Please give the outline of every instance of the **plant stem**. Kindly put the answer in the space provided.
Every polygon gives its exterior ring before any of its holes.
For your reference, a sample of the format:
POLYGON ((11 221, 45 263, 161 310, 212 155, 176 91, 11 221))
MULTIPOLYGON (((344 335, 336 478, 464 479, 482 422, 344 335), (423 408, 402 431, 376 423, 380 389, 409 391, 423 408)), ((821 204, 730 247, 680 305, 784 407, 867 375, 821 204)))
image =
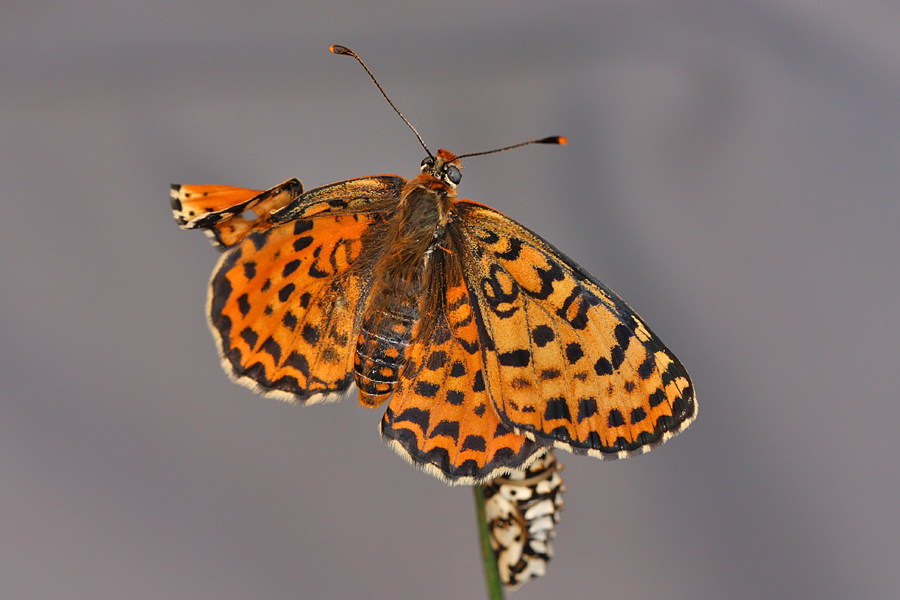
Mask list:
POLYGON ((475 500, 478 526, 484 572, 489 600, 504 600, 504 590, 500 578, 495 554, 491 544, 489 531, 486 518, 484 490, 480 484, 473 486, 475 500))

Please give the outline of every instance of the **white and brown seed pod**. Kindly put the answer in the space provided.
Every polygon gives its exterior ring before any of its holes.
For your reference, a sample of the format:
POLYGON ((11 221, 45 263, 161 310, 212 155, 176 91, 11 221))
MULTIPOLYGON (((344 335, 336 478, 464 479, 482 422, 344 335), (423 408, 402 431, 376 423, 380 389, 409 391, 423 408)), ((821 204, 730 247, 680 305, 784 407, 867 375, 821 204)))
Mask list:
POLYGON ((563 466, 556 461, 552 453, 548 452, 526 468, 492 480, 484 485, 486 516, 501 579, 506 589, 513 590, 530 580, 545 574, 546 566, 553 554, 552 539, 555 535, 555 524, 559 522, 565 488, 559 473, 563 466))

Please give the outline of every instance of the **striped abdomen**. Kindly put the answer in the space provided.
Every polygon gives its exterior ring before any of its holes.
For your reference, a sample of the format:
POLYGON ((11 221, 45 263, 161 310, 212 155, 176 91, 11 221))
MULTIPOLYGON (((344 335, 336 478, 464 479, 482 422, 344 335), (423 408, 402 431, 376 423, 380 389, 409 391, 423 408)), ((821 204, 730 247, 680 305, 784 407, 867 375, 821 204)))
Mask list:
POLYGON ((418 319, 418 308, 415 304, 409 305, 402 305, 386 308, 377 314, 367 317, 358 338, 355 362, 355 377, 361 403, 373 408, 390 397, 395 387, 405 360, 405 350, 410 341, 413 328, 418 319))

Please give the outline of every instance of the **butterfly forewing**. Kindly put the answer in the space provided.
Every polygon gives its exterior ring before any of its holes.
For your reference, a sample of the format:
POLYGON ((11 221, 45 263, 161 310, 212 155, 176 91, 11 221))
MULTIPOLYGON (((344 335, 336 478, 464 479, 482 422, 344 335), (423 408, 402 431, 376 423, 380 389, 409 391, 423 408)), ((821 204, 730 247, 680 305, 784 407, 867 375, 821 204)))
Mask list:
POLYGON ((278 223, 303 218, 309 218, 322 214, 336 215, 362 213, 383 213, 388 216, 395 210, 401 192, 407 182, 404 178, 394 175, 379 175, 352 179, 334 183, 310 190, 273 214, 272 221, 278 223))
POLYGON ((173 215, 182 229, 204 229, 209 236, 214 246, 224 249, 238 243, 252 231, 261 231, 273 225, 269 214, 287 205, 303 192, 302 183, 296 179, 290 179, 275 187, 264 191, 217 185, 172 185, 170 193, 173 215), (255 214, 248 214, 245 218, 244 213, 252 210, 255 214))
POLYGON ((615 458, 647 452, 687 426, 696 414, 691 381, 680 363, 621 299, 537 235, 497 211, 464 200, 456 205, 459 216, 454 228, 468 286, 478 301, 477 305, 488 390, 502 421, 529 436, 575 452, 606 458, 615 458))

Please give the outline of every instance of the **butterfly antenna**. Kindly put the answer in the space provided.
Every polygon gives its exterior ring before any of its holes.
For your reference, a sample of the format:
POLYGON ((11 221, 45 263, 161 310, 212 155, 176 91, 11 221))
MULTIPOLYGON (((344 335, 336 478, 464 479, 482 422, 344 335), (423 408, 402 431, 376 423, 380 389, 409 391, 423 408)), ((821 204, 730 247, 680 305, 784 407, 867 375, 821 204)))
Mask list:
POLYGON ((560 136, 553 136, 524 142, 509 146, 487 151, 465 154, 457 156, 457 159, 496 153, 532 144, 552 144, 565 145, 567 142, 567 138, 560 136))
POLYGON ((333 45, 329 48, 332 53, 343 55, 351 56, 358 61, 370 77, 389 104, 413 132, 422 146, 430 157, 434 159, 434 156, 427 147, 419 133, 405 116, 401 112, 391 100, 388 96, 375 77, 361 58, 353 51, 341 45, 333 45))

